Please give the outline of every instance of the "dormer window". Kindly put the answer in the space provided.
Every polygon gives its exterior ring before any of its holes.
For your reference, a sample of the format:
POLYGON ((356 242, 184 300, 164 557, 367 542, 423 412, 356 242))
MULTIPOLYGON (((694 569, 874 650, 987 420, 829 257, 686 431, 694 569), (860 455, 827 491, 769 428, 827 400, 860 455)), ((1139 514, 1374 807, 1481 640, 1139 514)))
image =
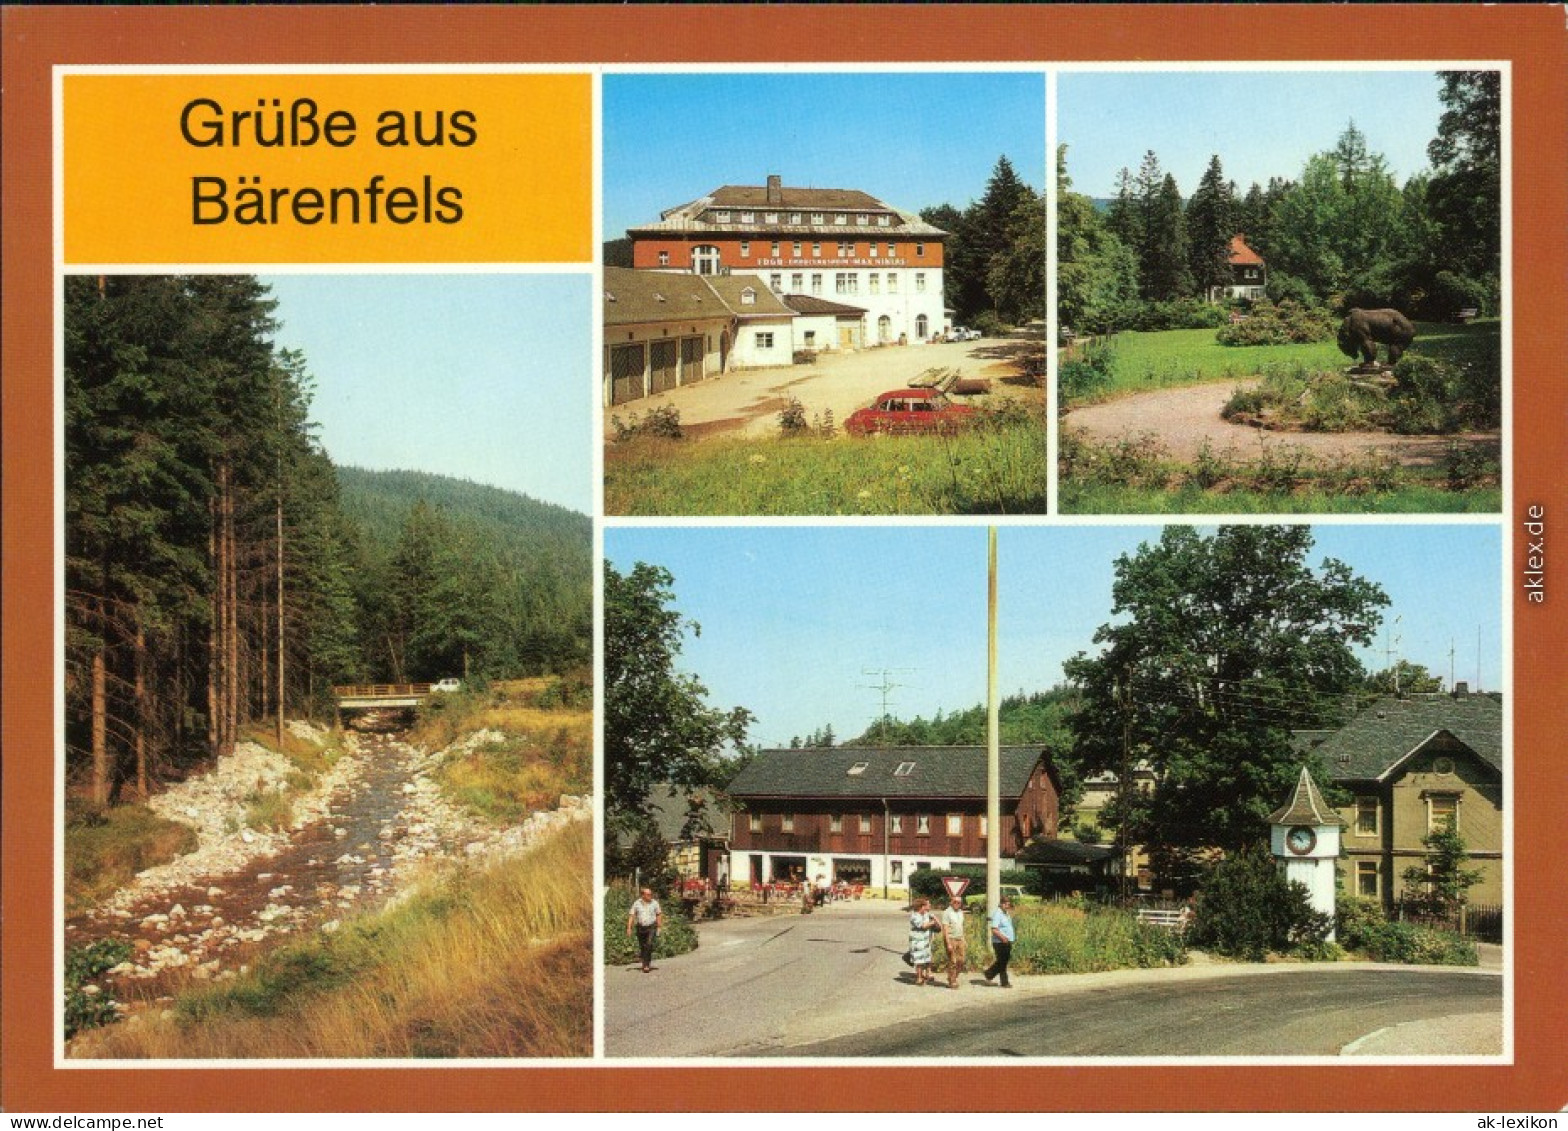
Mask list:
POLYGON ((877 225, 883 227, 888 227, 891 223, 891 217, 885 214, 877 216, 877 225))
POLYGON ((847 226, 849 218, 847 214, 841 213, 834 215, 833 223, 837 226, 847 226))
POLYGON ((854 763, 847 771, 847 776, 858 776, 863 774, 870 764, 865 761, 854 763))
POLYGON ((900 763, 894 772, 894 776, 909 776, 913 771, 916 765, 913 761, 900 763))
POLYGON ((725 224, 729 223, 731 215, 728 210, 721 210, 714 213, 714 220, 716 223, 725 224))
POLYGON ((789 216, 789 224, 798 225, 802 223, 802 214, 798 212, 792 212, 789 216))
POLYGON ((776 224, 779 220, 779 214, 776 212, 768 212, 764 214, 764 221, 769 224, 776 224))
POLYGON ((811 224, 821 224, 825 222, 825 214, 820 212, 815 212, 811 214, 811 224))
POLYGON ((746 224, 755 223, 755 212, 744 211, 740 213, 740 222, 746 224))
POLYGON ((756 301, 756 293, 754 289, 747 287, 741 293, 741 303, 744 305, 754 305, 756 301))
POLYGON ((861 214, 856 216, 856 225, 864 226, 869 224, 869 216, 865 214, 861 214))

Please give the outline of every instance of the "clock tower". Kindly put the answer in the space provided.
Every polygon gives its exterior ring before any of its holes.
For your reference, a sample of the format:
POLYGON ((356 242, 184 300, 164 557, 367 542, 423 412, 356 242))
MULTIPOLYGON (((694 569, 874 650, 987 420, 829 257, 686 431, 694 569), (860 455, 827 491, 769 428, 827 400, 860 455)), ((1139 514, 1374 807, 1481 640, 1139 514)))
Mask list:
MULTIPOLYGON (((1282 861, 1287 880, 1298 882, 1307 888, 1313 908, 1333 918, 1335 911, 1335 862, 1339 856, 1341 829, 1347 823, 1326 802, 1307 770, 1303 768, 1297 784, 1288 802, 1269 816, 1272 853, 1282 861)), ((1327 941, 1335 941, 1332 927, 1327 941)))

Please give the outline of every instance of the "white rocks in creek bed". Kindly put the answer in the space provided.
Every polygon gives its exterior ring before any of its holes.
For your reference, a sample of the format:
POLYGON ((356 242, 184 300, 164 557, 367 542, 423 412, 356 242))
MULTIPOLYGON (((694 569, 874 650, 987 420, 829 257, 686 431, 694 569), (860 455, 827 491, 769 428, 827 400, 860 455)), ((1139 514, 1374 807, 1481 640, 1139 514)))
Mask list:
POLYGON ((286 723, 286 728, 294 737, 303 739, 310 742, 319 747, 326 746, 328 739, 328 733, 303 720, 291 720, 286 723))

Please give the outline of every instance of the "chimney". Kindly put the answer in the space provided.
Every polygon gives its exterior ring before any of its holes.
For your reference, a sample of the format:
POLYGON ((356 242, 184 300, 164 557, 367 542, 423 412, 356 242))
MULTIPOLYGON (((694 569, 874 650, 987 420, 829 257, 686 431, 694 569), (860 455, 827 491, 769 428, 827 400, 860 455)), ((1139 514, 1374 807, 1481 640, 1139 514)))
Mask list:
POLYGON ((1464 681, 1459 681, 1454 685, 1453 696, 1456 699, 1463 699, 1468 698, 1469 694, 1468 682, 1464 681))
POLYGON ((769 205, 782 205, 782 198, 781 175, 772 174, 767 177, 766 200, 769 205))

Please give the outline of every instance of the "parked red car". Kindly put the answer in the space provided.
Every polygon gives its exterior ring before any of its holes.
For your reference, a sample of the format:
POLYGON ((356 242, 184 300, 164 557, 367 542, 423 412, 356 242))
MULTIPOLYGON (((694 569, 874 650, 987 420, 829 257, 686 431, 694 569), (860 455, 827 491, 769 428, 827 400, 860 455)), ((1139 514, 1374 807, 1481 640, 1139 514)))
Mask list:
POLYGON ((954 403, 940 391, 930 388, 905 388, 881 393, 872 406, 857 410, 847 418, 843 427, 851 435, 892 434, 950 434, 974 423, 980 415, 976 409, 954 403))

